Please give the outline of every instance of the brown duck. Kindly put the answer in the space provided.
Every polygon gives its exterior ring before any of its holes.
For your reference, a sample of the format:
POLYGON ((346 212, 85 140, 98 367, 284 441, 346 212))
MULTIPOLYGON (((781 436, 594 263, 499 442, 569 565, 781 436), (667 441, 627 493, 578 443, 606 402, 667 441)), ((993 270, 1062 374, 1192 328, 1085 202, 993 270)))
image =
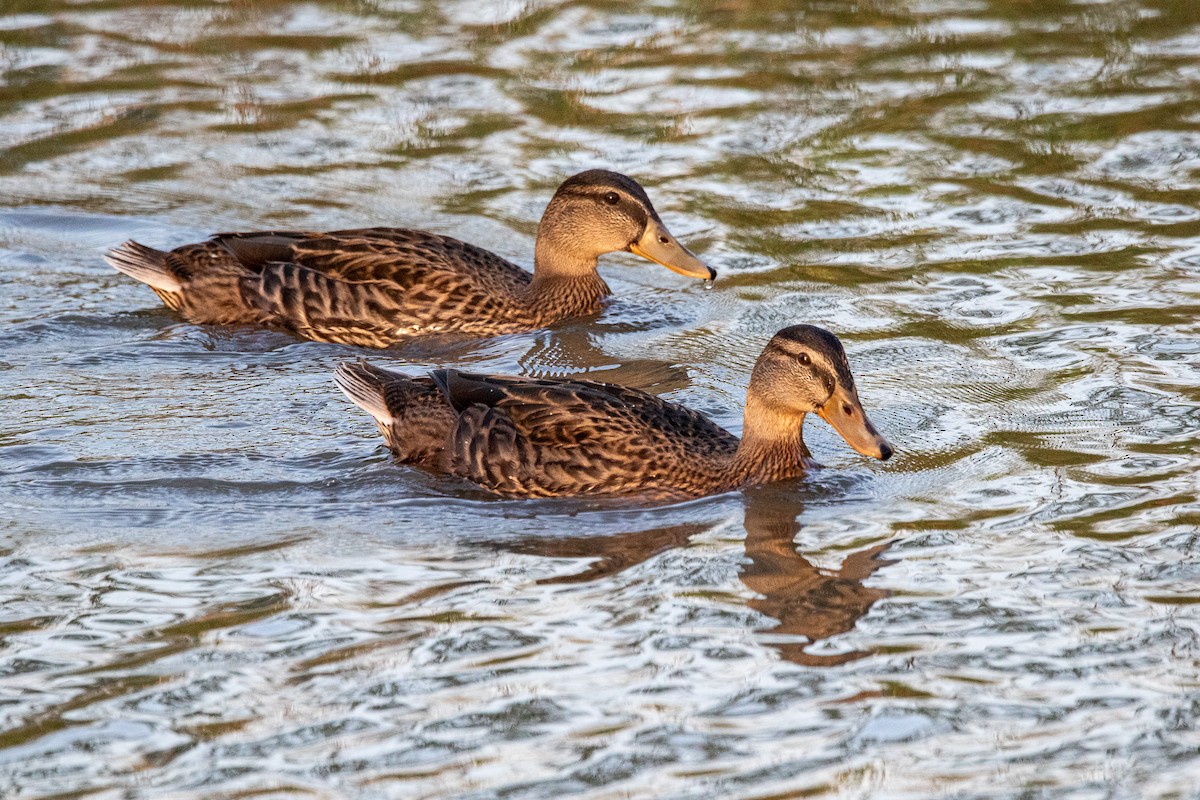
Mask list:
POLYGON ((423 334, 446 333, 487 336, 537 329, 564 319, 597 312, 610 290, 596 270, 599 255, 627 250, 689 277, 712 280, 717 275, 668 232, 641 186, 630 177, 600 169, 576 174, 561 185, 546 208, 538 228, 532 274, 493 253, 447 236, 410 229, 374 228, 328 232, 261 232, 218 234, 206 241, 164 252, 130 241, 112 250, 105 258, 112 267, 149 285, 167 306, 194 323, 259 325, 283 329, 309 339, 383 348, 423 334))
POLYGON ((835 335, 815 326, 800 325, 782 329, 769 342, 753 369, 747 394, 742 440, 695 411, 628 387, 578 380, 543 380, 477 375, 450 370, 435 370, 426 377, 411 377, 358 362, 339 365, 336 382, 351 400, 374 417, 390 449, 401 462, 465 478, 499 495, 514 497, 635 494, 668 499, 694 497, 796 477, 813 463, 801 435, 806 414, 817 412, 859 453, 886 461, 894 449, 873 427, 861 406, 843 347, 835 335))

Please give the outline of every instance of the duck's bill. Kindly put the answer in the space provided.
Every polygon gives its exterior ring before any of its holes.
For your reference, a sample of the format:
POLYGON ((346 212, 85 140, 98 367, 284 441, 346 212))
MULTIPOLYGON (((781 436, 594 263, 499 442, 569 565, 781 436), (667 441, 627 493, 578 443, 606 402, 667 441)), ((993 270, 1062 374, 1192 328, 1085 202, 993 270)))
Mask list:
POLYGON ((630 252, 648 260, 655 262, 675 272, 688 277, 704 280, 712 280, 716 278, 716 271, 708 266, 675 239, 659 221, 651 219, 647 225, 643 235, 629 246, 630 252))
POLYGON ((855 392, 848 391, 839 386, 831 398, 818 412, 852 448, 861 454, 885 461, 890 458, 894 451, 889 442, 877 432, 862 407, 855 392))

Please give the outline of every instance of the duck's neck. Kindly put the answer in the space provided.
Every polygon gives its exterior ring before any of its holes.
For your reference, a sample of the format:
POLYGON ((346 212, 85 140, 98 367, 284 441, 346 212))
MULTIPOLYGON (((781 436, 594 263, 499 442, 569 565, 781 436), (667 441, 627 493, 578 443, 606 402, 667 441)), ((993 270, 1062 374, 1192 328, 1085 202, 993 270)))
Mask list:
POLYGON ((543 325, 553 320, 593 313, 599 310, 602 300, 612 292, 598 273, 596 256, 583 254, 576 250, 562 245, 558 237, 539 235, 535 251, 535 266, 533 276, 527 291, 526 300, 532 310, 545 318, 543 325))
POLYGON ((797 477, 805 472, 812 463, 811 455, 802 438, 804 415, 778 412, 763 403, 751 392, 748 396, 745 409, 743 436, 728 468, 729 479, 734 486, 761 484, 797 477))

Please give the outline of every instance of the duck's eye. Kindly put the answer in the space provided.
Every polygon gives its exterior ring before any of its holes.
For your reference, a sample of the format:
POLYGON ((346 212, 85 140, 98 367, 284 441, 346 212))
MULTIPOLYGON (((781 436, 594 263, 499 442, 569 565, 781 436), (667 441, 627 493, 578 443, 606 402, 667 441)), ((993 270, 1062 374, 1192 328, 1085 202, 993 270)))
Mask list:
POLYGON ((619 195, 615 192, 609 192, 604 195, 604 200, 607 204, 615 206, 619 203, 620 199, 619 195))
POLYGON ((799 362, 804 365, 811 365, 811 360, 810 356, 806 353, 799 353, 798 358, 799 362))

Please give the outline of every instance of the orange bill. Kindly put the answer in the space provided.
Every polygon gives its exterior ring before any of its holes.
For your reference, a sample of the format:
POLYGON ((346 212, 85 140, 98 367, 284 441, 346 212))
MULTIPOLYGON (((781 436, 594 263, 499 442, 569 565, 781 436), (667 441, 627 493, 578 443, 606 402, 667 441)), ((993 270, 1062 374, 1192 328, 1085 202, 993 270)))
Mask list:
POLYGON ((889 459, 894 451, 890 444, 875 428, 868 418, 854 390, 838 386, 832 397, 818 412, 851 447, 861 454, 881 460, 889 459))
POLYGON ((712 280, 716 278, 716 271, 708 266, 675 239, 659 221, 651 219, 641 237, 629 246, 630 252, 666 267, 674 272, 690 277, 705 280, 712 280))

